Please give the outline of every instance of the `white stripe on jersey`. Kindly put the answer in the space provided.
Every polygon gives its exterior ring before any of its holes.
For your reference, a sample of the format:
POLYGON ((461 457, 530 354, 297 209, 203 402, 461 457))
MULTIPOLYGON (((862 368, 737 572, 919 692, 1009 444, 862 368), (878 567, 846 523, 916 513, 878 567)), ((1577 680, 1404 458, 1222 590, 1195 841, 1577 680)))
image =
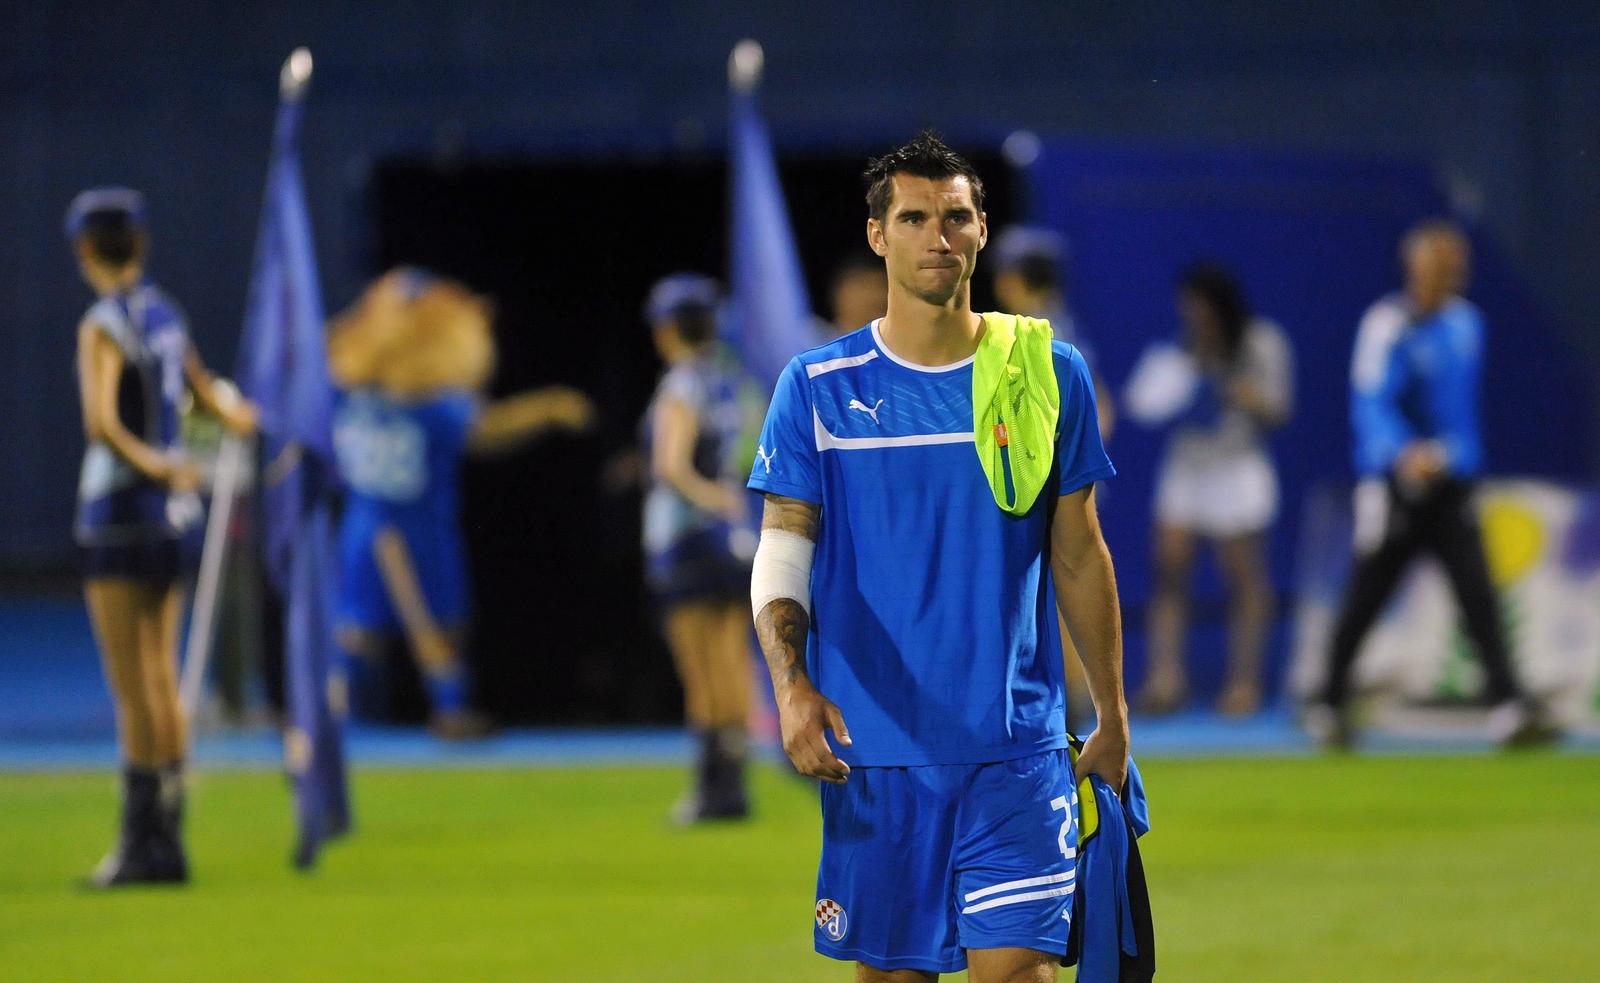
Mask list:
POLYGON ((970 902, 991 895, 1017 889, 1057 883, 1072 880, 1075 876, 1075 871, 1069 870, 1058 874, 1024 879, 999 884, 966 894, 963 900, 970 902))
POLYGON ((840 369, 858 366, 878 358, 878 352, 874 350, 860 355, 842 357, 805 365, 808 378, 814 378, 820 375, 840 369))
POLYGON ((908 447, 963 443, 974 442, 974 433, 970 431, 959 433, 942 433, 886 437, 852 438, 837 437, 826 429, 814 408, 813 413, 816 448, 819 452, 827 450, 866 450, 899 447, 908 447))

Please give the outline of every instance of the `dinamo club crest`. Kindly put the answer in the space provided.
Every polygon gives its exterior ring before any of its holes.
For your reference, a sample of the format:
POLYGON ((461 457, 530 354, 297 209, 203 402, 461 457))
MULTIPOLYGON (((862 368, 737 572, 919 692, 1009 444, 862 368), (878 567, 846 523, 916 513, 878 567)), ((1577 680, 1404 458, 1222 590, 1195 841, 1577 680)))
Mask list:
POLYGON ((845 935, 848 928, 848 917, 844 908, 832 899, 821 899, 816 903, 815 916, 819 929, 832 941, 840 941, 845 935))

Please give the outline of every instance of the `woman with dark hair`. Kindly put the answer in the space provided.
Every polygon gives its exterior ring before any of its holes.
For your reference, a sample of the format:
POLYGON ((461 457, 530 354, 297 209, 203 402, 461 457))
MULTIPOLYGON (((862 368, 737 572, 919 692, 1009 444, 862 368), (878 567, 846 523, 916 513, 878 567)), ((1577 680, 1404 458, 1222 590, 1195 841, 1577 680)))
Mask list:
POLYGON ((1141 358, 1129 384, 1126 403, 1130 416, 1146 425, 1172 428, 1160 468, 1156 495, 1155 588, 1148 615, 1149 667, 1137 705, 1146 712, 1165 713, 1182 707, 1188 690, 1182 652, 1188 629, 1190 583, 1197 546, 1202 539, 1212 543, 1229 591, 1229 667, 1218 709, 1231 716, 1247 715, 1259 708, 1263 651, 1275 604, 1265 556, 1265 538, 1277 514, 1277 476, 1265 442, 1266 433, 1287 421, 1292 407, 1292 355, 1283 333, 1274 323, 1252 315, 1237 280, 1222 266, 1201 262, 1184 271, 1177 288, 1177 307, 1183 330, 1182 343, 1151 346, 1141 358))
POLYGON ((660 610, 664 631, 685 693, 685 716, 699 743, 694 785, 672 810, 672 820, 684 825, 705 820, 743 818, 748 812, 744 775, 752 694, 751 637, 748 592, 756 541, 743 476, 756 454, 755 439, 762 409, 759 399, 752 399, 740 367, 716 340, 717 283, 696 273, 679 273, 661 279, 651 291, 645 310, 656 349, 667 367, 648 409, 643 429, 649 468, 643 526, 647 584, 660 610))
POLYGON ((119 844, 91 876, 95 886, 187 881, 189 871, 181 836, 187 727, 177 694, 177 644, 186 583, 196 560, 184 538, 200 522, 199 472, 183 451, 180 418, 185 391, 236 435, 254 432, 258 415, 252 405, 226 395, 199 360, 178 305, 144 276, 148 246, 142 195, 126 189, 104 188, 80 193, 68 211, 66 230, 83 278, 99 297, 78 326, 78 378, 87 445, 80 476, 75 535, 84 552, 86 601, 116 709, 123 768, 123 812, 119 844))

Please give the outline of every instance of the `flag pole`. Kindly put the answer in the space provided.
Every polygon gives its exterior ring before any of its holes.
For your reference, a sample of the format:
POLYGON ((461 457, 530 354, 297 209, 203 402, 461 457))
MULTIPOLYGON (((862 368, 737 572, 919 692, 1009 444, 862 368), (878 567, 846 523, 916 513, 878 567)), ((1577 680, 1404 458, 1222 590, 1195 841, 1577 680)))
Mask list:
MULTIPOLYGON (((247 444, 246 440, 227 433, 222 440, 214 473, 211 500, 194 603, 192 611, 180 686, 180 704, 186 718, 193 719, 198 706, 211 653, 216 621, 216 607, 228 551, 228 529, 247 444)), ((194 732, 191 727, 188 738, 192 746, 194 732)))

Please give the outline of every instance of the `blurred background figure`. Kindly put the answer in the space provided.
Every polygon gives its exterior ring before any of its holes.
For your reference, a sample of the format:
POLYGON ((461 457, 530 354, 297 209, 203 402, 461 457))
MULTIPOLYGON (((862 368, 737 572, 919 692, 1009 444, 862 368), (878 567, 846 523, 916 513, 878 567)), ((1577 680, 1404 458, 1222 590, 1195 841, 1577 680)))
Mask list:
POLYGON ((1055 337, 1073 344, 1083 355, 1094 377, 1102 440, 1108 440, 1115 426, 1115 403, 1097 368, 1096 352, 1091 340, 1079 327, 1067 303, 1063 272, 1068 257, 1067 242, 1062 233, 1036 226, 1014 225, 1003 229, 988 248, 995 266, 994 290, 1000 311, 1050 320, 1055 337))
POLYGON ((1324 746, 1345 747, 1353 739, 1349 681, 1362 641, 1411 562, 1423 551, 1433 554, 1444 567, 1485 678, 1491 736, 1500 743, 1522 743, 1552 736, 1515 678, 1505 640, 1499 597, 1490 576, 1472 492, 1485 467, 1478 417, 1478 399, 1485 328, 1480 310, 1461 296, 1469 277, 1469 247, 1465 234, 1454 223, 1434 219, 1411 228, 1400 245, 1406 288, 1373 304, 1361 321, 1351 367, 1351 411, 1358 481, 1354 504, 1355 566, 1333 636, 1327 684, 1321 701, 1309 706, 1304 719, 1311 736, 1324 746))
POLYGON ((376 660, 391 641, 403 636, 420 668, 431 705, 430 727, 440 738, 457 739, 481 736, 491 728, 488 719, 470 708, 470 680, 463 650, 471 603, 459 512, 460 469, 464 455, 501 452, 552 429, 583 430, 590 425, 594 409, 585 395, 563 387, 546 387, 484 405, 483 392, 496 366, 491 304, 458 283, 415 268, 398 268, 378 280, 329 325, 330 372, 343 391, 334 423, 335 448, 346 495, 339 534, 340 592, 337 608, 339 642, 349 655, 376 660))
POLYGON ((1172 428, 1159 468, 1155 502, 1154 592, 1148 609, 1149 671, 1135 706, 1146 713, 1165 713, 1180 709, 1188 695, 1184 653, 1188 635, 1192 575, 1198 545, 1203 539, 1213 546, 1229 595, 1227 680, 1217 707, 1228 716, 1254 713, 1261 701, 1263 651, 1275 608, 1264 543, 1278 512, 1278 478, 1264 439, 1269 431, 1289 420, 1293 395, 1292 357, 1288 342, 1276 324, 1252 315, 1237 279, 1224 267, 1202 262, 1182 273, 1176 299, 1182 330, 1181 342, 1152 345, 1140 358, 1128 385, 1124 408, 1141 423, 1172 428))
POLYGON ((856 330, 886 314, 888 284, 883 260, 866 251, 852 253, 835 269, 829 281, 833 333, 840 335, 856 330))
POLYGON ((189 876, 182 834, 187 724, 177 689, 177 647, 187 582, 199 561, 193 537, 203 518, 197 490, 201 474, 184 452, 180 406, 186 388, 233 433, 248 434, 256 427, 256 412, 248 402, 226 396, 199 360, 178 305, 144 275, 149 246, 142 195, 128 189, 104 188, 80 193, 69 209, 65 227, 83 278, 99 298, 79 323, 78 374, 86 448, 79 481, 76 538, 82 549, 86 599, 106 678, 115 703, 123 771, 121 834, 117 845, 91 876, 96 887, 148 882, 185 882, 189 876))
POLYGON ((675 273, 655 283, 644 308, 656 350, 667 368, 648 407, 643 426, 650 475, 643 520, 646 584, 657 607, 685 695, 685 717, 698 742, 693 785, 672 809, 671 818, 679 824, 744 817, 750 812, 744 777, 752 696, 749 599, 750 563, 755 549, 750 497, 740 480, 754 456, 753 432, 764 402, 757 400, 752 414, 740 368, 717 338, 718 285, 711 278, 695 273, 675 273))
MULTIPOLYGON (((1093 377, 1101 441, 1109 441, 1116 419, 1115 401, 1098 370, 1094 350, 1068 308, 1063 281, 1063 268, 1068 256, 1065 236, 1051 229, 1014 224, 1003 229, 987 248, 995 267, 993 286, 998 308, 1004 312, 1048 319, 1055 337, 1073 344, 1083 355, 1093 377)), ((1086 729, 1093 712, 1086 679, 1064 618, 1059 624, 1066 676, 1069 726, 1086 729)))

